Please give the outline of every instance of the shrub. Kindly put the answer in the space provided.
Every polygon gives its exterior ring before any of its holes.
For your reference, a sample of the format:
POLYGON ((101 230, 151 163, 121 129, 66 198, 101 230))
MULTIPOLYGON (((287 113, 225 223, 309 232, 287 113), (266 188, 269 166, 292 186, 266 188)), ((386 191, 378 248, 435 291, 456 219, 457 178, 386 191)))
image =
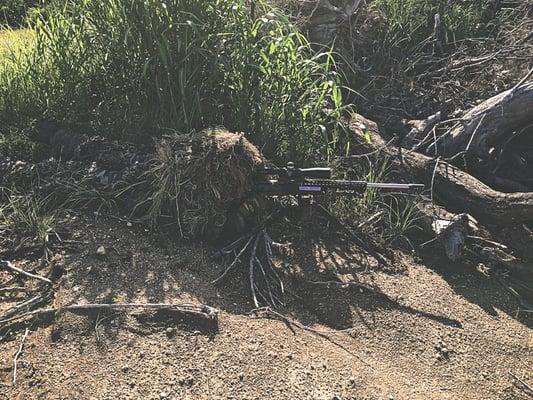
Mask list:
POLYGON ((282 14, 262 8, 259 17, 252 14, 243 1, 217 0, 203 1, 191 0, 143 1, 121 0, 64 0, 47 11, 47 15, 36 18, 34 43, 27 50, 11 55, 11 62, 0 63, 0 118, 7 120, 24 116, 35 118, 45 115, 112 137, 133 137, 141 139, 171 131, 185 133, 215 125, 223 125, 232 131, 244 131, 268 156, 278 159, 290 158, 300 161, 334 149, 340 132, 338 124, 341 107, 341 94, 330 53, 314 55, 305 39, 282 14))

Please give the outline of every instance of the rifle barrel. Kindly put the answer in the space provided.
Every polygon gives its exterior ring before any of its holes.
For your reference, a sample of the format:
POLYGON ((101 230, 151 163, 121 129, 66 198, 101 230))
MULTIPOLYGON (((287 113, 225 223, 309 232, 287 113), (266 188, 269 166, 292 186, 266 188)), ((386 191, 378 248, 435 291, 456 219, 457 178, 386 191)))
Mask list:
POLYGON ((370 182, 366 184, 368 188, 375 188, 389 190, 423 190, 425 185, 421 184, 412 184, 390 183, 372 183, 370 182))

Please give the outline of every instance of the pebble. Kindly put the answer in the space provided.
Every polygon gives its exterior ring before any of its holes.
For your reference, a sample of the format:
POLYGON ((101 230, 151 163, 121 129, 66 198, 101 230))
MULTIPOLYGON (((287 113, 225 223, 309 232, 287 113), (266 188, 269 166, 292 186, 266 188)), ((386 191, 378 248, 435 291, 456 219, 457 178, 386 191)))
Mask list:
POLYGON ((165 392, 161 392, 159 395, 160 399, 164 399, 167 398, 168 394, 165 392))
POLYGON ((126 365, 121 368, 122 372, 128 372, 129 368, 129 367, 130 366, 126 365))
POLYGON ((106 254, 106 250, 104 246, 99 246, 96 252, 96 254, 100 257, 104 257, 106 254))
POLYGON ((242 373, 239 373, 238 377, 240 378, 238 379, 242 381, 244 378, 244 373, 240 372, 242 373))
POLYGON ((175 332, 174 328, 170 327, 166 328, 166 334, 169 336, 173 335, 175 332))
POLYGON ((131 228, 133 226, 131 222, 127 222, 126 226, 129 228, 131 228))

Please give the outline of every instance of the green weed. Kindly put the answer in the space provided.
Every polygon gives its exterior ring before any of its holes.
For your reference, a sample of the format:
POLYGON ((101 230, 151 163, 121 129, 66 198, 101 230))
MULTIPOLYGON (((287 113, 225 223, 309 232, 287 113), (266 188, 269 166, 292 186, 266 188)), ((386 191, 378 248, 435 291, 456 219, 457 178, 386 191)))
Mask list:
POLYGON ((54 229, 57 219, 55 211, 52 211, 47 198, 38 198, 34 195, 20 195, 13 193, 9 193, 7 199, 0 207, 0 228, 3 237, 11 236, 16 238, 20 244, 25 240, 29 240, 45 248, 54 229))

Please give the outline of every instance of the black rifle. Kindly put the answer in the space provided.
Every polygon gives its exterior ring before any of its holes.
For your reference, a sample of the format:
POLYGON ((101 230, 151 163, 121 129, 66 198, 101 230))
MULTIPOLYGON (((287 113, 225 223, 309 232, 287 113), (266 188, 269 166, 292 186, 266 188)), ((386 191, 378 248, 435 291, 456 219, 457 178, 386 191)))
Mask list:
POLYGON ((332 169, 322 167, 302 169, 297 167, 290 161, 285 168, 265 168, 259 171, 259 176, 255 183, 255 192, 269 196, 279 196, 292 195, 297 197, 299 205, 308 204, 315 207, 319 212, 345 232, 354 242, 365 250, 382 264, 388 264, 386 258, 382 256, 379 248, 372 240, 354 227, 350 228, 344 224, 326 208, 314 200, 314 196, 334 191, 336 193, 344 195, 359 195, 372 188, 389 191, 407 193, 420 193, 424 188, 423 184, 382 183, 348 180, 332 180, 332 169))
POLYGON ((268 195, 285 195, 312 196, 326 193, 332 191, 347 194, 360 194, 371 188, 390 191, 417 193, 423 190, 425 185, 419 184, 385 183, 377 183, 364 181, 342 180, 331 180, 332 174, 331 168, 309 168, 303 169, 295 167, 294 163, 290 162, 283 168, 264 168, 258 172, 258 178, 255 184, 255 191, 261 193, 268 195))

